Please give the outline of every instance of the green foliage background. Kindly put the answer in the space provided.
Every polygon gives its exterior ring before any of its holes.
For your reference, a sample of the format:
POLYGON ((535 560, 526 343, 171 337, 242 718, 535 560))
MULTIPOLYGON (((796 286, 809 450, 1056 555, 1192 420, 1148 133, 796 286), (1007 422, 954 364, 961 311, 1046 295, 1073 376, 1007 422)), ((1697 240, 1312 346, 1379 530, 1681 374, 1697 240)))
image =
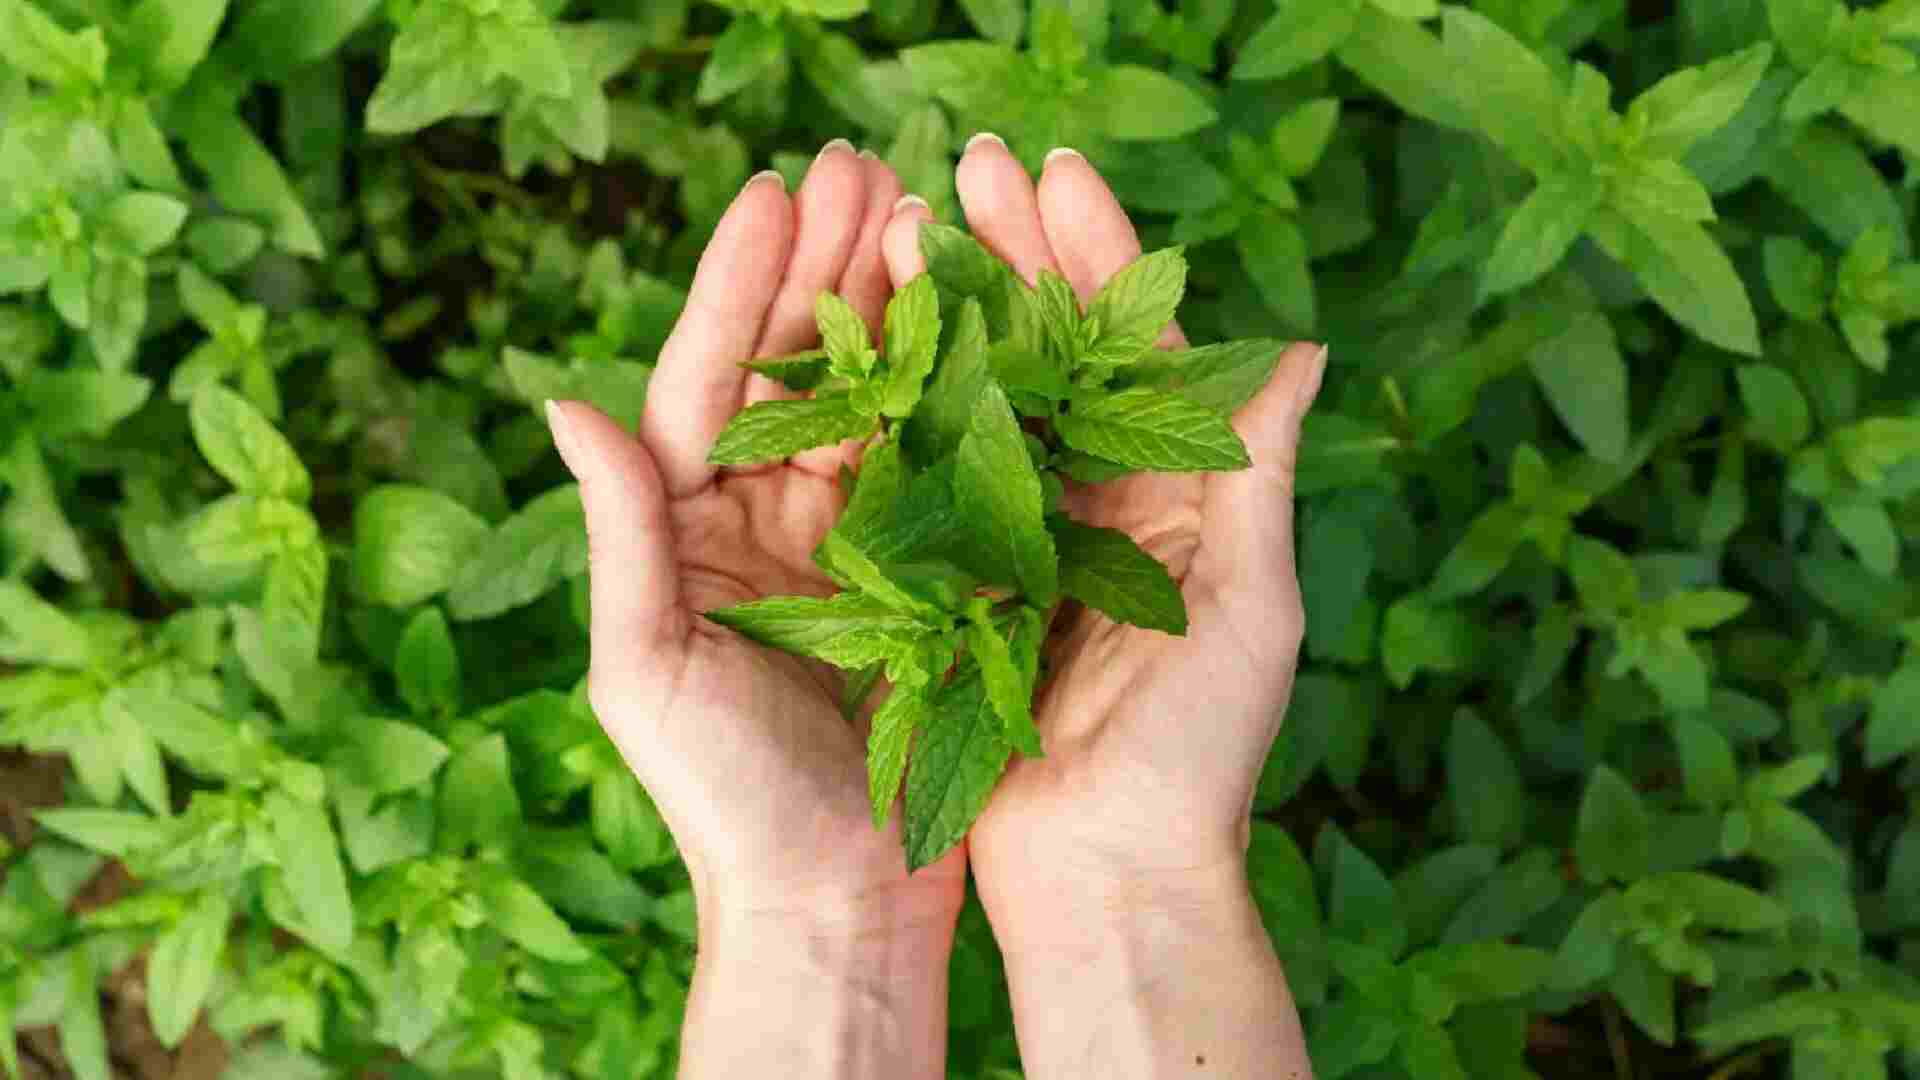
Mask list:
MULTIPOLYGON (((1305 1017, 1322 1079, 1654 1075, 1920 1075, 1920 592, 1905 564, 1920 528, 1920 265, 1913 261, 1920 1, 1854 8, 1821 0, 722 0, 0 0, 0 744, 67 756, 66 799, 0 853, 0 1029, 56 1025, 68 1065, 85 1080, 108 1075, 97 983, 145 949, 153 1029, 171 1045, 202 1015, 239 1048, 232 1076, 668 1076, 692 953, 692 901, 669 837, 584 704, 584 529, 536 408, 548 396, 586 397, 631 420, 703 239, 747 174, 769 163, 796 180, 822 140, 846 134, 877 151, 951 220, 953 155, 975 129, 997 130, 1032 167, 1055 144, 1077 146, 1110 176, 1151 246, 1190 244, 1192 337, 1313 336, 1332 342, 1332 372, 1301 452, 1299 540, 1310 631, 1294 704, 1260 787, 1250 872, 1305 1017), (79 915, 70 901, 113 858, 139 880, 122 899, 79 915)), ((954 957, 953 1075, 1015 1076, 1009 1013, 989 929, 969 908, 954 957)))

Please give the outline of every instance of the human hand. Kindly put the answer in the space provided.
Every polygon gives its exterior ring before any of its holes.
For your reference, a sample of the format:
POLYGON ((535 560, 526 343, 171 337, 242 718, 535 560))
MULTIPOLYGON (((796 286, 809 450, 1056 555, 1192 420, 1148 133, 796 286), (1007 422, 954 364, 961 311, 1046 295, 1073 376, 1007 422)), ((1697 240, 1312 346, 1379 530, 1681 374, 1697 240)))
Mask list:
MULTIPOLYGON (((837 470, 857 462, 857 446, 823 448, 764 468, 717 470, 706 461, 717 434, 740 408, 790 393, 740 366, 743 361, 799 351, 815 343, 814 302, 823 290, 842 294, 877 331, 891 289, 879 243, 901 189, 891 170, 839 141, 824 149, 791 200, 776 175, 751 180, 719 223, 700 264, 682 316, 659 358, 637 438, 584 403, 550 406, 555 441, 581 485, 591 547, 591 700, 605 729, 658 805, 693 876, 702 953, 685 1035, 686 1074, 755 1075, 776 1063, 784 1075, 804 1075, 805 1048, 774 1045, 788 1021, 796 1039, 829 1037, 791 998, 799 987, 822 1003, 836 979, 858 985, 838 1013, 878 1003, 893 1015, 864 1029, 898 1037, 911 1061, 847 1043, 819 1048, 827 1054, 865 1054, 883 1076, 915 1075, 943 1061, 946 956, 965 887, 963 851, 909 877, 896 828, 873 829, 864 766, 864 733, 842 718, 840 677, 822 665, 763 648, 700 617, 706 611, 774 595, 827 595, 832 585, 809 558, 843 506, 837 470)), ((857 1060, 820 1061, 821 1075, 852 1076, 857 1060)))
MULTIPOLYGON (((1300 423, 1319 386, 1325 350, 1298 344, 1285 352, 1269 385, 1233 419, 1254 463, 1247 471, 1211 474, 1141 474, 1068 492, 1068 511, 1076 520, 1124 531, 1166 565, 1184 593, 1191 627, 1184 638, 1123 625, 1084 609, 1056 625, 1049 655, 1052 671, 1035 704, 1046 756, 1015 761, 970 833, 969 850, 980 895, 1008 958, 1025 1056, 1034 1076, 1060 1060, 1062 1038, 1112 1046, 1151 1040, 1152 1010, 1132 1013, 1120 1000, 1099 1035, 1083 1028, 1100 1022, 1085 995, 1103 963, 1166 965, 1161 975, 1179 979, 1177 960, 1142 958, 1163 943, 1191 956, 1217 947, 1218 959, 1190 972, 1231 989, 1218 1004, 1231 1013, 1250 1008, 1275 1048, 1225 1033, 1214 1041, 1217 1075, 1256 1075, 1234 1070, 1234 1061, 1304 1060, 1294 1016, 1243 875, 1252 795, 1289 695, 1304 621, 1293 558, 1292 477, 1300 423)), ((1084 302, 1141 251, 1132 224, 1096 171, 1078 154, 1051 155, 1037 188, 999 140, 976 138, 958 167, 957 189, 973 234, 1031 283, 1043 267, 1063 274, 1084 302)), ((883 240, 896 286, 924 269, 916 236, 925 212, 898 217, 883 240)), ((1168 1015, 1193 1038, 1194 1009, 1168 1015)), ((1184 345, 1178 327, 1169 327, 1162 346, 1184 345)), ((1162 1048, 1113 1059, 1140 1063, 1162 1048)), ((1086 1062, 1077 1043, 1067 1054, 1086 1062)))

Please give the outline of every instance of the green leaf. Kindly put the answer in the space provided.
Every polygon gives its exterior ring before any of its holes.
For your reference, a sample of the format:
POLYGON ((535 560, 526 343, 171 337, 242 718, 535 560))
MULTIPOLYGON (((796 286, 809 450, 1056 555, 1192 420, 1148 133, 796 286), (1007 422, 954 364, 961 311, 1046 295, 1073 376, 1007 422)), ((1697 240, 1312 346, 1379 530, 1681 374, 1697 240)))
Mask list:
POLYGON ((930 630, 911 615, 904 614, 875 598, 858 593, 841 593, 831 598, 775 597, 706 613, 707 618, 761 644, 785 651, 814 657, 851 671, 889 659, 930 630))
POLYGON ((1631 947, 1620 950, 1619 963, 1607 985, 1630 1019, 1646 1033, 1663 1045, 1672 1045, 1676 1036, 1674 1009, 1675 978, 1655 965, 1643 949, 1631 947))
POLYGON ((29 665, 41 664, 64 668, 86 668, 93 662, 94 648, 85 628, 23 585, 12 581, 0 581, 0 658, 12 664, 29 665))
POLYGON ((158 938, 148 958, 146 977, 149 1013, 154 1033, 163 1046, 171 1049, 179 1046, 211 993, 233 913, 225 896, 217 889, 204 890, 178 922, 158 938))
POLYGON ((1275 13, 1258 27, 1242 47, 1230 75, 1234 80, 1261 80, 1281 78, 1319 60, 1338 47, 1353 32, 1358 12, 1365 0, 1305 0, 1305 2, 1278 5, 1275 13))
POLYGON ((814 314, 824 350, 834 373, 851 378, 861 378, 871 373, 877 358, 866 323, 846 300, 830 292, 822 292, 815 299, 814 314))
POLYGON ((782 460, 804 451, 870 435, 876 430, 874 419, 855 410, 845 395, 796 400, 780 400, 757 403, 738 413, 722 432, 707 459, 714 465, 745 465, 782 460))
POLYGON ((773 74, 785 65, 787 57, 787 42, 785 33, 777 22, 754 15, 743 15, 732 20, 727 29, 715 42, 712 54, 702 67, 696 98, 701 105, 714 104, 773 74))
POLYGON ((231 54, 264 75, 278 75, 330 55, 360 26, 379 4, 379 0, 260 0, 244 6, 234 20, 230 34, 231 54))
POLYGON ((1629 373, 1609 319, 1597 312, 1588 312, 1574 319, 1565 328, 1534 347, 1528 355, 1529 367, 1555 412, 1597 461, 1620 463, 1627 459, 1630 427, 1630 398, 1629 373))
POLYGON ((907 774, 905 813, 906 850, 910 870, 928 866, 957 844, 983 809, 1013 750, 999 735, 1000 724, 987 697, 984 683, 977 671, 956 678, 934 696, 923 735, 907 774))
POLYGON ((923 394, 927 377, 933 372, 942 327, 936 290, 932 277, 923 273, 896 292, 887 305, 885 319, 885 343, 889 370, 882 408, 883 415, 900 419, 911 415, 923 394))
MULTIPOLYGON (((98 977, 89 948, 80 947, 68 951, 64 998, 58 1021, 60 1047, 65 1064, 78 1080, 111 1080, 106 1034, 101 1015, 98 977)), ((10 31, 0 26, 0 40, 10 31)), ((5 7, 0 5, 0 15, 4 15, 5 7)))
POLYGON ((147 319, 147 272, 144 259, 104 253, 96 253, 88 296, 90 315, 89 341, 102 366, 110 370, 124 369, 132 363, 147 319))
POLYGON ((55 440, 80 435, 98 438, 107 436, 118 423, 135 413, 148 399, 153 385, 147 378, 125 373, 84 369, 67 369, 55 371, 37 371, 18 390, 32 415, 33 431, 43 440, 55 440))
POLYGON ((102 211, 101 224, 133 254, 143 256, 154 254, 172 242, 178 234, 189 212, 186 204, 170 196, 152 192, 129 192, 110 203, 102 211))
POLYGON ((1461 1063, 1453 1039, 1444 1027, 1437 1024, 1424 1024, 1402 1033, 1398 1046, 1400 1061, 1410 1080, 1468 1080, 1468 1075, 1461 1063))
POLYGON ((560 964, 583 964, 596 955, 575 936, 571 929, 537 892, 523 882, 501 875, 487 875, 476 890, 486 911, 489 925, 517 945, 540 958, 560 964))
POLYGON ((1790 374, 1769 363, 1747 363, 1734 371, 1734 378, 1740 382, 1740 401, 1747 410, 1747 433, 1779 454, 1790 454, 1812 435, 1812 412, 1790 374))
POLYGON ((1334 842, 1327 928, 1329 935, 1359 945, 1370 946, 1389 956, 1396 956, 1406 948, 1408 932, 1393 885, 1381 871, 1376 863, 1343 836, 1336 836, 1334 842))
POLYGON ((1016 45, 1024 33, 1028 19, 1026 0, 961 0, 961 8, 981 36, 1004 45, 1016 45))
POLYGON ((994 563, 1018 583, 1033 605, 1048 606, 1058 592, 1058 569, 1053 540, 1044 525, 1045 499, 1023 433, 1003 391, 991 382, 984 385, 973 411, 970 426, 957 451, 953 488, 956 505, 994 563))
POLYGON ((1291 110, 1277 122, 1268 137, 1274 156, 1289 177, 1305 178, 1320 161, 1337 129, 1340 117, 1340 101, 1336 98, 1319 98, 1305 103, 1291 110))
POLYGON ((1600 894, 1583 909, 1563 939, 1556 954, 1552 987, 1564 991, 1577 991, 1611 975, 1616 967, 1620 936, 1628 923, 1620 892, 1609 890, 1600 894))
POLYGON ((1317 1004, 1324 997, 1329 971, 1319 905, 1312 868, 1285 829, 1264 821, 1253 822, 1247 856, 1247 872, 1251 890, 1263 922, 1286 971, 1291 991, 1303 1005, 1317 1004))
POLYGON ((456 753, 441 774, 438 802, 436 847, 443 851, 462 852, 470 844, 507 850, 523 826, 520 801, 511 777, 511 758, 504 735, 496 732, 477 740, 456 753))
POLYGON ((1582 801, 1576 828, 1575 852, 1583 879, 1595 882, 1614 880, 1633 882, 1645 874, 1649 862, 1652 837, 1652 818, 1637 792, 1614 770, 1604 764, 1593 769, 1582 801))
POLYGON ((1098 328, 1098 334, 1084 363, 1117 365, 1134 362, 1150 349, 1170 324, 1186 290, 1187 262, 1180 248, 1168 248, 1140 257, 1112 276, 1088 305, 1087 321, 1098 328))
POLYGON ((1067 595, 1119 622, 1180 636, 1187 632, 1187 613, 1182 594, 1162 563, 1140 548, 1129 536, 1117 530, 1087 526, 1060 518, 1053 523, 1053 534, 1059 558, 1061 590, 1067 595))
POLYGON ((395 654, 394 667, 401 698, 418 714, 450 713, 460 707, 461 671, 459 659, 445 616, 437 606, 422 610, 410 620, 400 638, 395 654))
POLYGON ((1450 6, 1443 9, 1443 43, 1454 72, 1471 91, 1460 96, 1478 129, 1521 165, 1538 174, 1551 174, 1561 162, 1557 121, 1563 109, 1564 95, 1544 61, 1523 43, 1493 21, 1464 7, 1450 6))
POLYGON ((196 393, 188 411, 195 442, 210 465, 242 493, 277 497, 298 502, 307 500, 313 489, 308 471, 287 439, 245 398, 223 386, 212 383, 196 393))
POLYGON ((1644 126, 1639 151, 1650 156, 1676 158, 1685 153, 1695 142, 1729 124, 1765 76, 1774 56, 1772 43, 1763 42, 1699 67, 1681 69, 1661 80, 1635 100, 1626 115, 1628 124, 1644 126))
POLYGON ((1462 708, 1456 713, 1449 739, 1446 764, 1456 833, 1464 841, 1506 847, 1525 836, 1528 801, 1518 768, 1505 742, 1474 710, 1462 708))
POLYGON ((1582 234, 1604 195, 1604 188, 1589 176, 1574 170, 1546 175, 1527 198, 1508 217, 1493 252, 1482 272, 1480 289, 1482 297, 1497 297, 1532 284, 1560 264, 1582 234))
POLYGON ((0 59, 27 76, 60 89, 102 84, 105 80, 108 49, 99 26, 68 32, 29 0, 4 0, 0 5, 0 59))
POLYGON ((1866 730, 1866 758, 1871 768, 1883 767, 1920 748, 1920 663, 1910 662, 1893 673, 1874 693, 1866 730))
POLYGON ((1719 245, 1701 225, 1676 215, 1629 207, 1630 218, 1603 209, 1590 226, 1597 241, 1614 257, 1631 268, 1653 299, 1682 325, 1712 345, 1754 357, 1760 354, 1757 321, 1740 277, 1719 245))
POLYGON ((1080 101, 1088 122, 1109 137, 1120 140, 1174 139, 1213 126, 1218 116, 1207 98, 1181 81, 1153 68, 1125 64, 1106 67, 1091 77, 1092 84, 1080 101))
POLYGON ((1826 311, 1830 289, 1827 264, 1811 247, 1797 237, 1771 236, 1766 239, 1763 250, 1766 277, 1777 302, 1793 317, 1805 321, 1819 321, 1826 311))
POLYGON ((449 496, 427 488, 404 485, 382 485, 361 496, 354 509, 351 575, 357 593, 369 601, 395 608, 411 608, 447 590, 489 533, 486 521, 449 496))
POLYGON ((1722 733, 1698 717, 1682 716, 1671 720, 1671 730, 1678 750, 1688 798, 1701 807, 1718 808, 1730 803, 1737 796, 1738 778, 1732 749, 1722 733))
POLYGON ((1639 578, 1631 562, 1617 550, 1603 542, 1579 535, 1570 539, 1567 551, 1567 569, 1583 607, 1595 613, 1614 614, 1633 609, 1639 604, 1639 578))
POLYGON ((1407 594, 1395 602, 1387 611, 1381 633, 1381 662, 1390 682, 1398 689, 1405 689, 1421 670, 1445 672, 1461 670, 1472 662, 1478 649, 1477 633, 1468 616, 1456 608, 1438 605, 1420 594, 1407 594))
POLYGON ((1181 397, 1145 389, 1125 390, 1080 404, 1056 419, 1055 428, 1070 447, 1134 468, 1168 472, 1237 470, 1252 465, 1244 445, 1225 418, 1181 397))
POLYGON ((1152 351, 1128 369, 1123 386, 1141 385, 1172 393, 1223 416, 1233 416, 1268 384, 1285 350, 1285 343, 1269 339, 1250 339, 1184 349, 1152 351))
POLYGON ((38 824, 55 834, 92 851, 121 858, 168 843, 173 833, 166 821, 139 814, 112 810, 75 807, 36 810, 32 816, 38 824))
POLYGON ((869 796, 875 828, 884 828, 907 772, 908 751, 916 731, 924 727, 931 714, 932 687, 894 688, 873 715, 868 741, 869 796))
POLYGON ((268 794, 265 807, 273 836, 275 854, 294 901, 316 946, 326 950, 343 951, 352 943, 354 922, 352 900, 340 854, 340 844, 325 809, 276 790, 268 794))
MULTIPOLYGON (((999 736, 1023 755, 1029 757, 1042 757, 1043 750, 1032 712, 1033 687, 1016 662, 1010 644, 989 621, 984 623, 976 619, 967 624, 965 631, 969 651, 980 668, 989 701, 1001 725, 999 736)), ((990 605, 985 605, 986 610, 977 614, 990 613, 990 605)))
POLYGON ((292 255, 316 258, 324 254, 325 247, 317 228, 281 164, 241 119, 210 94, 203 94, 193 100, 180 126, 190 154, 207 176, 215 197, 229 212, 262 218, 271 224, 276 244, 292 255))
POLYGON ((417 725, 381 719, 356 736, 354 744, 343 758, 344 769, 354 780, 378 796, 394 795, 417 788, 429 782, 451 755, 444 743, 417 725))
POLYGON ((1269 308, 1283 317, 1289 327, 1304 332, 1313 330, 1316 322, 1316 293, 1309 265, 1310 251, 1296 218, 1276 210, 1265 210, 1243 222, 1234 237, 1239 255, 1261 298, 1269 308))
POLYGON ((540 495, 474 545, 454 575, 447 597, 448 613, 456 620, 467 621, 490 618, 532 602, 566 579, 582 574, 587 568, 587 547, 583 512, 577 485, 565 485, 540 495))

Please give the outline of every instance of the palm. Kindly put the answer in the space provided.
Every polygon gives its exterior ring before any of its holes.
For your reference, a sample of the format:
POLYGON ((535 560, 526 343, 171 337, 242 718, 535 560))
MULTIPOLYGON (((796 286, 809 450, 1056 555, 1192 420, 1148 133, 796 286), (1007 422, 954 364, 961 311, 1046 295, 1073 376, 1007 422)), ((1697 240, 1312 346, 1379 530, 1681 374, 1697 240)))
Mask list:
POLYGON ((683 552, 679 608, 689 628, 676 655, 662 667, 662 683, 671 688, 659 715, 676 717, 675 727, 706 743, 685 753, 722 757, 728 768, 694 774, 704 790, 688 792, 692 805, 730 804, 730 825, 703 854, 720 880, 763 880, 784 891, 810 894, 848 881, 883 882, 902 874, 901 844, 894 830, 876 831, 869 820, 862 734, 843 719, 841 677, 826 666, 755 645, 699 616, 704 611, 777 595, 827 595, 832 586, 811 563, 810 554, 839 511, 841 501, 834 483, 794 465, 787 465, 753 475, 726 477, 672 507, 677 550, 683 552))
POLYGON ((1175 637, 1116 623, 1090 610, 1077 610, 1058 629, 1051 657, 1055 667, 1036 704, 1048 756, 1016 763, 974 831, 972 842, 982 862, 991 862, 1008 846, 1056 865, 1096 871, 1120 867, 1175 872, 1236 842, 1239 825, 1264 752, 1278 722, 1299 625, 1286 595, 1274 595, 1271 620, 1252 626, 1219 600, 1230 569, 1218 544, 1208 546, 1208 481, 1197 477, 1144 476, 1081 494, 1074 510, 1089 523, 1126 532, 1169 568, 1187 600, 1190 625, 1187 637, 1175 637), (1234 793, 1232 798, 1196 799, 1195 792, 1234 793), (1206 735, 1196 740, 1195 723, 1206 725, 1206 735))

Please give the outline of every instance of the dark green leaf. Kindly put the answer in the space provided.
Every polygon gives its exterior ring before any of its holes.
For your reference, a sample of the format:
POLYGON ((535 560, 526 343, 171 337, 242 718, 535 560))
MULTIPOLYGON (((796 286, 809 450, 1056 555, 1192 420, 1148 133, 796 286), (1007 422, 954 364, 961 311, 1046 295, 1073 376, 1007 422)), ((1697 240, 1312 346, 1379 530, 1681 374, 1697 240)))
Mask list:
POLYGON ((1058 519, 1052 529, 1059 556, 1061 591, 1117 621, 1182 636, 1187 628, 1186 608, 1178 585, 1172 580, 1163 564, 1140 548, 1129 536, 1116 530, 1091 527, 1058 519))
POLYGON ((1652 818, 1637 792, 1614 770, 1602 764, 1592 772, 1580 807, 1575 847, 1582 877, 1595 882, 1610 880, 1635 881, 1646 872, 1652 840, 1652 818))
POLYGON ((1070 447, 1131 467, 1166 472, 1246 469, 1251 463, 1244 445, 1225 418, 1179 396, 1136 388, 1101 397, 1078 405, 1056 420, 1055 428, 1070 447))
POLYGON ((1003 391, 991 382, 985 384, 975 405, 969 429, 958 447, 953 487, 956 506, 1007 581, 1018 582, 1033 604, 1043 607, 1051 603, 1058 591, 1058 570, 1053 541, 1044 524, 1044 495, 1022 432, 1003 391))

